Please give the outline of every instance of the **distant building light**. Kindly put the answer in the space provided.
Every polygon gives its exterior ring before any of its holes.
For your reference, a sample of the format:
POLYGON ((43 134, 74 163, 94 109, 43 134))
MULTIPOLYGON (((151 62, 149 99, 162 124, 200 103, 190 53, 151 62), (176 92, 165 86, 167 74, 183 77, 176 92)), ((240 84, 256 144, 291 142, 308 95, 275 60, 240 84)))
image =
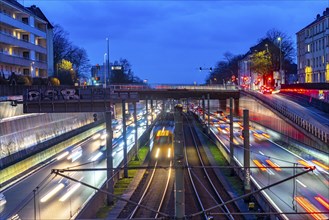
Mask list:
POLYGON ((111 69, 114 70, 121 70, 122 68, 122 66, 112 66, 111 69))

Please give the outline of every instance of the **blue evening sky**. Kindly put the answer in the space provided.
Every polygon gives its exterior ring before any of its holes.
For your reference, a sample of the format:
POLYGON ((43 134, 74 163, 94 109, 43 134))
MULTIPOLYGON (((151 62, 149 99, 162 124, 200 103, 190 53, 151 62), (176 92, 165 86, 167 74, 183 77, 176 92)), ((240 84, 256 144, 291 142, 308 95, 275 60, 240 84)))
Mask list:
POLYGON ((75 45, 85 48, 92 65, 103 63, 107 48, 106 37, 109 36, 110 42, 110 61, 126 58, 131 64, 135 75, 142 79, 147 79, 149 83, 175 83, 180 84, 204 83, 208 71, 198 71, 199 67, 209 68, 214 66, 216 62, 223 59, 223 54, 228 51, 234 54, 244 54, 272 27, 288 34, 296 42, 296 33, 315 19, 317 14, 321 14, 329 4, 327 0, 296 0, 292 1, 282 0, 238 0, 224 1, 220 0, 214 1, 155 1, 137 0, 133 1, 107 0, 18 0, 25 6, 30 6, 34 4, 42 10, 50 22, 61 25, 69 34, 69 38, 75 45))

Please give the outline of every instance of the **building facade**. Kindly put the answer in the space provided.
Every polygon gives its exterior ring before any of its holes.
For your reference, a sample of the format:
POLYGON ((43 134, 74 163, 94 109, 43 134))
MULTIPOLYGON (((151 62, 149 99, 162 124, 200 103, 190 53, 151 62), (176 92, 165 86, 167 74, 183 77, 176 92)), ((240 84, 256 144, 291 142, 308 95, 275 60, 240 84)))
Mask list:
POLYGON ((34 5, 30 7, 25 7, 16 1, 14 0, 0 0, 0 72, 1 76, 7 79, 12 73, 19 75, 27 75, 33 77, 47 77, 53 74, 53 27, 39 8, 34 5))
POLYGON ((329 83, 329 8, 326 8, 322 15, 318 14, 315 21, 314 21, 296 33, 297 37, 297 61, 298 83, 329 83))

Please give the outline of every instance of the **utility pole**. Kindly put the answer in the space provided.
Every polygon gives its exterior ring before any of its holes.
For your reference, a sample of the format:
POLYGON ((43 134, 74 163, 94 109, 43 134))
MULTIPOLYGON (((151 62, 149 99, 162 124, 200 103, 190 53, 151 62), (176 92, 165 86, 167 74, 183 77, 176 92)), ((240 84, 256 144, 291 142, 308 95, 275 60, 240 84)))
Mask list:
POLYGON ((112 152, 113 154, 112 145, 113 132, 112 127, 112 112, 110 108, 111 104, 110 102, 108 108, 105 113, 106 127, 106 148, 107 168, 107 192, 108 190, 107 199, 107 205, 112 205, 114 201, 113 195, 114 189, 113 170, 113 159, 112 152))
POLYGON ((183 149, 184 147, 183 129, 183 122, 182 107, 180 106, 175 106, 174 117, 175 126, 174 133, 174 157, 175 177, 175 215, 176 219, 183 219, 185 215, 185 202, 184 177, 184 168, 183 170, 184 162, 184 154, 183 149))
MULTIPOLYGON (((244 109, 243 112, 243 128, 244 146, 244 171, 245 177, 244 186, 245 194, 247 194, 251 192, 250 177, 250 147, 249 120, 249 111, 248 109, 244 109)), ((249 200, 248 196, 244 199, 249 200)))
POLYGON ((230 124, 230 144, 229 142, 230 146, 230 166, 232 167, 231 172, 231 176, 235 175, 234 174, 234 151, 233 134, 233 99, 234 98, 230 97, 230 118, 229 116, 230 124))

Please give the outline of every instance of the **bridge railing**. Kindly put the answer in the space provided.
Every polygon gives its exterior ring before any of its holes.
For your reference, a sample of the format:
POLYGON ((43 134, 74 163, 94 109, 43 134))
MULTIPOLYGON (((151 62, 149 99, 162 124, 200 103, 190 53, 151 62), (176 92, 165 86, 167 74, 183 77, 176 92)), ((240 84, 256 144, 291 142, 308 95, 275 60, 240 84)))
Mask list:
MULTIPOLYGON (((319 122, 308 115, 301 112, 293 112, 293 109, 288 106, 285 104, 278 101, 273 100, 269 101, 266 97, 260 94, 253 92, 248 92, 244 91, 244 93, 255 97, 268 105, 273 109, 274 109, 294 123, 300 127, 320 140, 328 146, 329 142, 329 133, 328 128, 327 128, 319 122)), ((324 146, 321 150, 327 152, 328 152, 328 147, 324 146)))
POLYGON ((177 89, 198 90, 238 90, 238 87, 235 85, 229 85, 231 84, 225 85, 219 85, 221 84, 213 85, 204 85, 184 84, 149 84, 145 85, 127 84, 112 84, 107 86, 107 88, 109 88, 113 90, 166 90, 177 89))

